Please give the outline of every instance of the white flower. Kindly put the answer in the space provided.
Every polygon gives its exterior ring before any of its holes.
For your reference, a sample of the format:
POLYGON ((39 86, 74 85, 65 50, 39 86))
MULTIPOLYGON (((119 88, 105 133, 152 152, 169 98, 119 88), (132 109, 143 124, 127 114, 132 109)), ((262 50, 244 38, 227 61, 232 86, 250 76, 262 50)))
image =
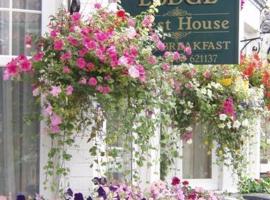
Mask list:
POLYGON ((193 108, 193 103, 189 101, 188 100, 187 104, 189 108, 193 108))
POLYGON ((218 125, 218 127, 223 129, 224 127, 225 129, 225 124, 222 123, 218 125))
POLYGON ((180 100, 179 104, 180 102, 180 105, 184 105, 185 103, 185 101, 184 100, 180 100))
POLYGON ((192 132, 193 128, 189 126, 189 127, 186 128, 186 131, 191 132, 192 132))
POLYGON ((231 127, 231 122, 229 122, 231 121, 227 122, 227 126, 230 130, 232 126, 231 127))
POLYGON ((118 64, 124 66, 128 66, 128 60, 126 56, 121 56, 118 61, 118 64))
POLYGON ((184 110, 184 114, 188 115, 192 112, 190 110, 186 109, 184 110))
POLYGON ((227 119, 227 115, 225 114, 221 114, 220 113, 219 118, 221 121, 225 121, 227 119))
POLYGON ((206 94, 206 92, 207 92, 205 88, 202 88, 201 91, 202 94, 206 94))
POLYGON ((207 92, 208 97, 211 99, 212 99, 213 93, 212 95, 212 91, 208 89, 207 92))
POLYGON ((188 144, 192 144, 193 140, 192 142, 192 139, 189 139, 189 141, 188 139, 186 143, 188 144))
POLYGON ((138 34, 137 33, 134 27, 130 27, 126 29, 126 33, 128 38, 131 39, 136 38, 134 37, 138 34))
POLYGON ((233 127, 233 128, 238 129, 240 129, 238 128, 242 125, 241 124, 237 119, 235 122, 234 120, 233 127))
POLYGON ((249 126, 249 122, 248 119, 246 119, 242 121, 242 126, 244 127, 248 127, 249 126))

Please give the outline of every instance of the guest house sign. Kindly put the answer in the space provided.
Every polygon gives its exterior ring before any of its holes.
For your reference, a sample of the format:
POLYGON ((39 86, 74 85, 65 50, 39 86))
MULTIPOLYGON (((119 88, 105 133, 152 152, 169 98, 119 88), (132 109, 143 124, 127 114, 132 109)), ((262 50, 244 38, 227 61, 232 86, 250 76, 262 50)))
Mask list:
MULTIPOLYGON (((170 37, 164 40, 167 50, 177 50, 180 42, 191 46, 193 54, 190 58, 190 62, 197 64, 235 64, 239 62, 239 50, 238 46, 239 38, 239 0, 161 0, 161 4, 158 15, 156 15, 156 24, 162 27, 164 32, 170 34, 170 37)), ((153 1, 151 0, 122 0, 122 5, 124 9, 133 15, 137 14, 147 9, 153 1)))

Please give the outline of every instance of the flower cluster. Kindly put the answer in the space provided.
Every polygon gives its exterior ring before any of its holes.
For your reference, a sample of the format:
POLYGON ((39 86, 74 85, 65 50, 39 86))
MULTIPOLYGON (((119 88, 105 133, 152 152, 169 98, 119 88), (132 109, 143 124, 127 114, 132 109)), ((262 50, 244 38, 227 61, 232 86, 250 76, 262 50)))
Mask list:
MULTIPOLYGON (((168 199, 173 200, 187 200, 185 199, 194 200, 218 200, 217 196, 212 192, 207 191, 202 188, 193 188, 189 186, 189 182, 185 181, 181 182, 180 178, 174 177, 172 180, 171 184, 169 185, 162 181, 157 181, 151 184, 148 189, 142 190, 141 188, 124 183, 110 183, 104 178, 96 178, 92 179, 97 187, 93 196, 86 199, 88 200, 92 200, 92 197, 95 199, 105 200, 106 199, 113 199, 120 200, 125 199, 148 200, 164 200, 168 199)), ((65 195, 67 197, 64 199, 69 200, 73 199, 76 200, 84 200, 82 193, 78 193, 74 195, 72 190, 68 189, 65 195), (81 197, 77 199, 76 195, 81 197)))
POLYGON ((184 66, 174 68, 175 74, 175 78, 171 79, 171 84, 175 91, 175 93, 178 97, 176 100, 176 108, 174 112, 175 122, 181 133, 181 137, 184 142, 191 143, 193 134, 199 134, 194 132, 194 126, 202 126, 202 132, 205 142, 211 150, 214 146, 214 143, 217 143, 216 153, 220 159, 226 163, 232 162, 235 169, 239 169, 244 162, 243 155, 244 145, 246 140, 250 135, 249 128, 256 116, 264 110, 264 106, 261 102, 263 97, 259 95, 262 91, 262 87, 249 85, 249 80, 247 77, 246 70, 241 71, 238 66, 201 66, 183 65, 184 66), (254 103, 254 93, 258 98, 254 103))

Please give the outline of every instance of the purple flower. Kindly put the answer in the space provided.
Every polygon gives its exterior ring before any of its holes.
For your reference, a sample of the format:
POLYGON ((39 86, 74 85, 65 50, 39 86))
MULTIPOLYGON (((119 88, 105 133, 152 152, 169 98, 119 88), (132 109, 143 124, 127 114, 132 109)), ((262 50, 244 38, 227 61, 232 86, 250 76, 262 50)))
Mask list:
POLYGON ((82 193, 76 193, 74 196, 74 200, 84 200, 82 193))
POLYGON ((107 197, 106 191, 104 190, 102 186, 100 186, 97 191, 98 193, 98 197, 102 197, 104 199, 108 198, 107 197))
POLYGON ((16 200, 26 200, 25 196, 23 195, 17 195, 17 196, 16 200))
POLYGON ((67 195, 71 197, 73 197, 73 192, 69 187, 68 190, 66 192, 67 195))

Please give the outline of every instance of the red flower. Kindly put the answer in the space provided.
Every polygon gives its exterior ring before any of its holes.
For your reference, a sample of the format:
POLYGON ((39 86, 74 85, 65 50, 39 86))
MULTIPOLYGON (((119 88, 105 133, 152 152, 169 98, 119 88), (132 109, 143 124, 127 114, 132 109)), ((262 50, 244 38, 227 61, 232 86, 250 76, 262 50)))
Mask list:
POLYGON ((116 15, 117 13, 117 17, 124 19, 126 15, 125 11, 124 10, 121 10, 117 11, 116 15))
POLYGON ((182 184, 185 186, 188 186, 189 184, 189 183, 186 179, 185 182, 184 180, 182 184))
POLYGON ((171 185, 175 186, 180 184, 180 179, 177 177, 173 177, 171 185))

